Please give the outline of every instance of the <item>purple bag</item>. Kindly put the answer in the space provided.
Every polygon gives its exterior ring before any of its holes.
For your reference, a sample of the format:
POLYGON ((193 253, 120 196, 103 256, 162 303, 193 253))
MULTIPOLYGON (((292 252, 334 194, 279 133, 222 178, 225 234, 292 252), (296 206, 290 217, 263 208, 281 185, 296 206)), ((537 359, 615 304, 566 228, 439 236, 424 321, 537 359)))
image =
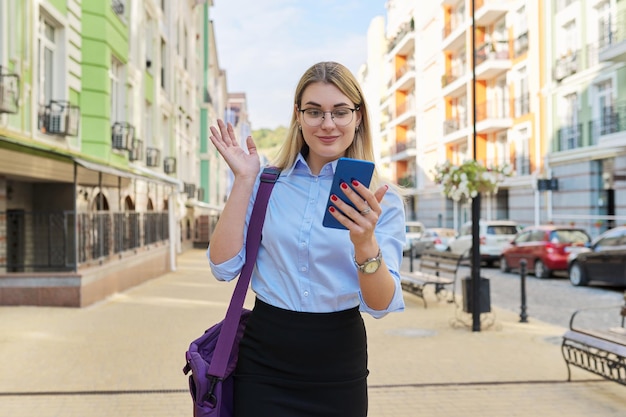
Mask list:
POLYGON ((234 383, 233 373, 236 367, 239 349, 239 343, 243 335, 250 311, 242 308, 260 244, 262 227, 265 217, 267 205, 272 188, 281 171, 273 167, 263 169, 261 180, 248 229, 246 244, 246 259, 229 305, 225 319, 206 330, 204 334, 192 342, 186 354, 186 364, 182 370, 186 376, 189 372, 189 386, 194 408, 194 417, 233 417, 234 383))
POLYGON ((210 328, 200 337, 192 342, 186 354, 187 364, 183 370, 186 375, 189 371, 193 372, 189 377, 189 387, 194 405, 194 417, 200 417, 211 416, 228 417, 233 415, 233 375, 237 361, 239 343, 243 335, 247 320, 250 314, 249 310, 243 309, 226 369, 225 374, 222 378, 210 375, 209 369, 224 322, 219 322, 210 328))

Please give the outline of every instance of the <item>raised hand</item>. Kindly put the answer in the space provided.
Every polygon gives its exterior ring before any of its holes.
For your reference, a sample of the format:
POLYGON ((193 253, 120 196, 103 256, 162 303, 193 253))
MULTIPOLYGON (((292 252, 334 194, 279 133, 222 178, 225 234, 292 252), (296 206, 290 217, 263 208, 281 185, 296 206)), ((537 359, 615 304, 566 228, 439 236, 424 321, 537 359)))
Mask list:
POLYGON ((253 140, 249 135, 246 140, 247 152, 241 147, 235 135, 233 127, 230 123, 226 124, 220 119, 217 120, 218 127, 210 126, 211 133, 210 140, 225 160, 236 177, 256 178, 260 170, 260 159, 253 140))

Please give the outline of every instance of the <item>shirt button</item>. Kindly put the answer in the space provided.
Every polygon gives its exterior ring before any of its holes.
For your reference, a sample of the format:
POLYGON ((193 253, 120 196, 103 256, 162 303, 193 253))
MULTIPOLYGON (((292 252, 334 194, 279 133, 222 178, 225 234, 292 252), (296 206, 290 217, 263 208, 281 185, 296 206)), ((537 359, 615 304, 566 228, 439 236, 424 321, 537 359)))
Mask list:
POLYGON ((302 272, 304 272, 308 269, 305 267, 301 267, 300 270, 302 272))
POLYGON ((301 242, 300 246, 301 244, 301 247, 306 247, 306 242, 301 242))
POLYGON ((310 296, 309 295, 309 292, 308 291, 304 291, 303 295, 306 297, 310 296))

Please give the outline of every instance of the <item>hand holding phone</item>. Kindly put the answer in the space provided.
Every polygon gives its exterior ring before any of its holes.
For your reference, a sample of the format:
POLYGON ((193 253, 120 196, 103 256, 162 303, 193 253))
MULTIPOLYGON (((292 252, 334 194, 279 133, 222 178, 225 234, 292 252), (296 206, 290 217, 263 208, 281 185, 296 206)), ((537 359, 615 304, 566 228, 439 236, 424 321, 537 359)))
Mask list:
POLYGON ((374 169, 374 162, 342 157, 338 160, 333 179, 323 220, 323 226, 331 228, 344 229, 348 229, 337 221, 329 211, 332 204, 329 197, 334 194, 347 204, 358 210, 345 194, 341 188, 341 184, 345 183, 352 188, 352 181, 356 180, 366 187, 369 187, 374 169))

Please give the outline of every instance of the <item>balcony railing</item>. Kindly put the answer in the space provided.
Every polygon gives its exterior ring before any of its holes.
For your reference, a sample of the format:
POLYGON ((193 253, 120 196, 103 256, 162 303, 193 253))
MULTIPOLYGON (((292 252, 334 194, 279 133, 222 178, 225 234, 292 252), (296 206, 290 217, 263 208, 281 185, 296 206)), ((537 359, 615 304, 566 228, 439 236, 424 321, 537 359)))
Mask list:
POLYGON ((394 38, 390 41, 388 47, 387 52, 390 52, 397 45, 402 41, 402 39, 414 30, 414 22, 412 18, 411 21, 404 23, 400 28, 398 32, 394 38))
POLYGON ((563 151, 568 150, 579 148, 582 146, 582 124, 574 124, 559 128, 557 136, 558 136, 558 142, 559 150, 563 151))
POLYGON ((191 199, 195 198, 196 196, 196 185, 192 183, 184 183, 184 191, 188 198, 191 199))
POLYGON ((626 102, 621 102, 613 108, 605 110, 605 116, 589 122, 589 133, 592 146, 593 145, 598 144, 601 136, 608 135, 620 132, 626 132, 626 102))
POLYGON ((147 213, 127 212, 120 213, 104 212, 79 213, 77 219, 74 211, 30 212, 15 211, 17 212, 0 212, 0 222, 6 225, 8 229, 18 227, 24 232, 18 241, 8 243, 6 260, 0 263, 0 268, 5 268, 7 272, 58 272, 75 270, 78 266, 87 262, 104 258, 123 251, 144 246, 169 239, 168 212, 151 212, 147 213))
POLYGON ((502 46, 499 47, 500 43, 493 43, 489 42, 481 45, 477 48, 475 61, 477 66, 484 62, 488 60, 509 60, 509 54, 508 43, 502 43, 502 46))
POLYGON ((10 73, 0 65, 0 113, 9 113, 14 114, 18 112, 18 108, 20 95, 19 83, 19 75, 10 73))
POLYGON ((581 50, 571 51, 565 54, 560 58, 555 61, 554 74, 554 78, 556 81, 560 81, 567 77, 576 73, 581 70, 580 66, 581 62, 581 50))
POLYGON ((522 55, 527 52, 529 43, 528 35, 527 31, 518 36, 514 41, 514 55, 516 58, 521 56, 522 55))
POLYGON ((477 121, 481 121, 489 118, 493 118, 500 119, 509 117, 508 112, 508 108, 506 100, 488 100, 477 104, 476 107, 476 117, 477 121))

